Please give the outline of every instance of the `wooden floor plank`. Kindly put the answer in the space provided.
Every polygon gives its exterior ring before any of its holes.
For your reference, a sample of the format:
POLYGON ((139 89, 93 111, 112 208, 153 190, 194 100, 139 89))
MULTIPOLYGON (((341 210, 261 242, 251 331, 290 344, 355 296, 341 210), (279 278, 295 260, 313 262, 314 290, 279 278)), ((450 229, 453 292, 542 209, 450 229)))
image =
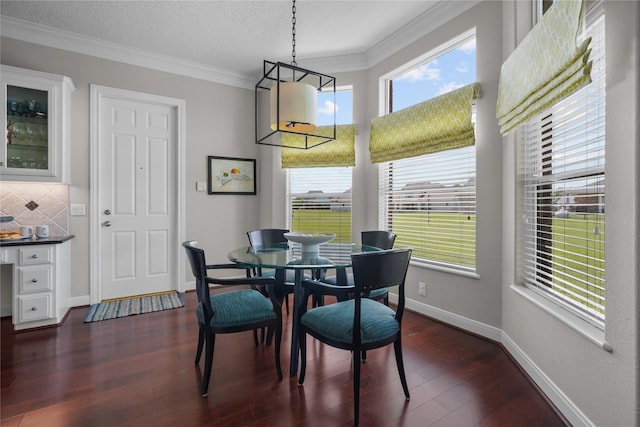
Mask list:
MULTIPOLYGON (((208 398, 199 397, 200 369, 193 364, 197 335, 195 293, 186 293, 184 308, 85 324, 86 308, 73 309, 61 327, 14 334, 9 317, 1 320, 0 375, 1 380, 0 409, 2 426, 145 426, 348 426, 353 424, 352 366, 349 353, 323 345, 309 338, 307 376, 303 387, 297 386, 297 377, 288 376, 291 315, 286 316, 282 347, 283 381, 276 378, 273 346, 254 346, 251 333, 222 335, 217 338, 211 384, 208 398)), ((391 347, 368 352, 368 361, 362 366, 361 425, 370 427, 381 426, 541 426, 550 427, 567 425, 499 345, 413 313, 406 313, 403 327, 403 343, 406 371, 412 399, 405 401, 391 347)))

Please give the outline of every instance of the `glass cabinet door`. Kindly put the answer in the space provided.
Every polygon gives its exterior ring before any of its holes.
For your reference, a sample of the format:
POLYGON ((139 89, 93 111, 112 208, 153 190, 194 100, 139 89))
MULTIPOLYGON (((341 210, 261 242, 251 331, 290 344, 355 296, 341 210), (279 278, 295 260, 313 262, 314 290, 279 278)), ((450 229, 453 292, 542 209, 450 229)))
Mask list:
POLYGON ((6 109, 6 167, 11 168, 45 170, 49 170, 49 148, 48 91, 7 85, 6 109))
POLYGON ((71 80, 67 77, 36 71, 1 65, 0 81, 4 98, 0 106, 0 119, 5 130, 5 140, 0 149, 0 180, 17 181, 68 182, 70 175, 70 155, 69 151, 70 139, 70 107, 71 93, 75 88, 71 80))

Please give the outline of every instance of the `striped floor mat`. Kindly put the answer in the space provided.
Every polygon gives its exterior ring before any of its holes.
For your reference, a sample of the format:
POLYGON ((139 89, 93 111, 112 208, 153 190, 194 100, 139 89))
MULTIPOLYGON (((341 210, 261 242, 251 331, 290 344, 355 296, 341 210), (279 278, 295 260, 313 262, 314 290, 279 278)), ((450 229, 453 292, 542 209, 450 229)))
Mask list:
POLYGON ((184 303, 182 297, 178 292, 172 291, 173 292, 134 297, 125 299, 111 300, 91 305, 84 321, 86 323, 123 317, 183 307, 184 303))

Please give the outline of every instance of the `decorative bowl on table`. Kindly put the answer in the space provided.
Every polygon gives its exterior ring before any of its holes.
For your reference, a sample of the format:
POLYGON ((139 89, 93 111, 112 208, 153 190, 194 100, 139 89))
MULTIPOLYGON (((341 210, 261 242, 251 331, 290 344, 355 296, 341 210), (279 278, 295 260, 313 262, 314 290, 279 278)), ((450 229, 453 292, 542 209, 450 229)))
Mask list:
POLYGON ((318 245, 328 242, 335 238, 336 234, 324 233, 314 233, 292 232, 284 233, 285 238, 290 241, 301 244, 303 254, 309 254, 307 253, 317 254, 319 250, 318 245))

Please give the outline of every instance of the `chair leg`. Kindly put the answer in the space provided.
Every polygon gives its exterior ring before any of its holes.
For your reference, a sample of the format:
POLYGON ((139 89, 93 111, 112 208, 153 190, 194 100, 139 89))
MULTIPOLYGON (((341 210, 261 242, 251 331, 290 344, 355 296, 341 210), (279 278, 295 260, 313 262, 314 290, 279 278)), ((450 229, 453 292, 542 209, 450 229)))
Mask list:
POLYGON ((394 343, 394 349, 398 370, 400 377, 401 382, 405 395, 406 399, 409 400, 410 396, 405 374, 402 350, 401 339, 399 335, 398 338, 394 343))
POLYGON ((288 294, 285 294, 284 298, 286 310, 287 315, 289 315, 290 312, 289 307, 289 298, 288 294))
POLYGON ((307 359, 306 350, 306 334, 301 326, 299 328, 299 332, 298 336, 299 341, 300 361, 300 371, 298 377, 298 385, 302 386, 305 378, 306 372, 306 357, 307 359))
POLYGON ((362 363, 366 362, 367 356, 366 350, 362 350, 361 354, 362 358, 362 363))
MULTIPOLYGON (((278 378, 281 380, 283 376, 282 373, 281 363, 280 356, 281 341, 282 335, 282 327, 281 323, 275 326, 275 349, 276 367, 278 378)), ((268 328, 271 329, 273 328, 268 328)))
POLYGON ((197 365, 199 364, 203 348, 205 338, 204 334, 205 334, 204 328, 200 325, 199 326, 199 331, 197 347, 195 360, 195 364, 197 365))
POLYGON ((312 307, 314 308, 322 306, 324 306, 324 295, 318 294, 313 294, 312 297, 312 307))
POLYGON ((361 351, 357 350, 352 352, 353 356, 354 380, 353 386, 354 386, 353 392, 354 400, 354 425, 358 426, 359 422, 359 397, 360 381, 361 361, 360 357, 361 355, 361 351))
POLYGON ((206 397, 208 393, 208 388, 210 380, 212 368, 213 357, 215 342, 215 334, 207 331, 207 335, 205 351, 205 369, 201 389, 201 396, 206 397))
POLYGON ((253 335, 254 339, 255 347, 258 347, 259 344, 257 332, 257 329, 254 329, 253 331, 253 335))
POLYGON ((275 331, 275 329, 271 326, 267 328, 266 335, 266 345, 271 345, 275 331))
POLYGON ((388 292, 387 294, 384 298, 383 301, 386 306, 389 306, 389 301, 388 292))

